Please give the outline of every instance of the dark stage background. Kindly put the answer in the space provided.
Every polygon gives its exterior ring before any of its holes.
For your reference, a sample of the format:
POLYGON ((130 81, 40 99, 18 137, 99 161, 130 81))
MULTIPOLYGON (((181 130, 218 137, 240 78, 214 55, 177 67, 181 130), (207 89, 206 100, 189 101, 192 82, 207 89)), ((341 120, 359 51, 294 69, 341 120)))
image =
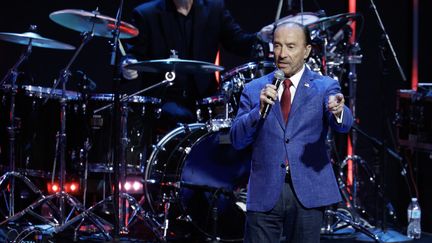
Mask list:
MULTIPOLYGON (((410 89, 412 63, 412 1, 395 0, 393 1, 375 1, 376 5, 408 81, 403 82, 388 47, 383 38, 374 12, 370 7, 370 1, 357 1, 357 11, 364 16, 363 30, 358 30, 359 42, 364 61, 357 67, 358 82, 357 99, 357 117, 363 130, 368 134, 387 144, 390 149, 399 150, 393 121, 396 109, 397 89, 410 89)), ((29 24, 38 25, 38 31, 42 36, 78 46, 80 42, 80 33, 62 27, 50 20, 48 16, 51 12, 63 9, 82 9, 90 12, 98 7, 101 14, 115 17, 119 1, 105 0, 76 0, 72 1, 60 0, 17 0, 13 1, 2 1, 0 11, 0 31, 20 33, 27 31, 29 24)), ((362 157, 376 173, 385 171, 385 194, 393 205, 397 218, 395 226, 405 227, 406 223, 406 208, 410 199, 406 185, 400 173, 401 167, 398 161, 389 156, 385 159, 367 138, 359 134, 356 150, 356 154, 362 157)), ((97 83, 97 93, 112 93, 112 70, 109 65, 111 49, 107 39, 95 37, 83 50, 73 65, 71 70, 82 70, 97 83)), ((21 66, 23 83, 39 86, 50 87, 60 71, 72 56, 73 51, 66 51, 34 48, 30 60, 21 66)), ((226 2, 233 15, 247 31, 256 31, 274 20, 278 1, 247 0, 227 0, 226 2)), ((432 180, 430 174, 432 161, 430 152, 417 152, 410 160, 414 168, 413 175, 419 190, 420 203, 423 210, 423 229, 432 233, 432 180)), ((432 77, 428 69, 431 64, 432 53, 429 39, 430 23, 429 15, 430 3, 419 1, 419 82, 432 82, 432 77)), ((348 1, 336 0, 332 1, 316 0, 312 1, 304 1, 304 11, 313 12, 324 10, 328 16, 347 12, 348 1)), ((15 63, 22 50, 22 46, 0 41, 0 78, 15 63)), ((373 187, 366 185, 360 189, 360 200, 371 216, 380 219, 375 216, 376 201, 373 187)), ((231 55, 222 50, 221 55, 221 64, 227 70, 243 64, 251 60, 231 55)), ((124 20, 128 22, 131 9, 143 1, 127 0, 124 9, 124 20)), ((76 90, 76 84, 72 81, 68 83, 68 90, 76 90)), ((282 12, 282 16, 287 15, 286 6, 282 12)), ((298 1, 293 0, 294 7, 298 7, 298 1)), ((8 161, 1 161, 3 165, 8 161)), ((345 154, 343 150, 338 152, 345 154)))

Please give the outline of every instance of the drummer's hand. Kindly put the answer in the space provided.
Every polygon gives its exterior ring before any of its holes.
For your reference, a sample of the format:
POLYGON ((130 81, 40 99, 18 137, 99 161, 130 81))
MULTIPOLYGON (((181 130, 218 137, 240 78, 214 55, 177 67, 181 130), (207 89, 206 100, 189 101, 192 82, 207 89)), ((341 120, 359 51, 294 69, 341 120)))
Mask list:
POLYGON ((264 111, 264 107, 268 104, 274 105, 274 102, 277 98, 277 93, 276 86, 272 84, 266 84, 266 86, 261 90, 260 95, 260 113, 262 114, 264 111))
POLYGON ((138 72, 135 70, 127 69, 124 67, 128 64, 135 63, 139 62, 136 59, 128 58, 124 60, 123 59, 122 66, 122 74, 124 78, 129 80, 136 79, 138 76, 138 72))
POLYGON ((268 25, 263 27, 257 34, 258 38, 262 41, 266 43, 268 43, 272 42, 273 38, 273 32, 274 24, 270 24, 268 25))

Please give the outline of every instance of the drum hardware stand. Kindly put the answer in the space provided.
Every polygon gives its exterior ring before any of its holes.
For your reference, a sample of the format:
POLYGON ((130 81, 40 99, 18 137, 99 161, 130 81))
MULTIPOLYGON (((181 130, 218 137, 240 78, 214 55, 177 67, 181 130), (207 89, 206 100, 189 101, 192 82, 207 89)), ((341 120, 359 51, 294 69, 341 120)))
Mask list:
MULTIPOLYGON (((132 94, 121 97, 119 101, 120 105, 120 139, 119 156, 118 154, 119 161, 112 164, 115 169, 116 163, 120 166, 120 171, 119 175, 120 181, 120 194, 124 195, 119 198, 120 206, 118 210, 119 214, 118 216, 119 222, 119 234, 128 234, 128 222, 125 221, 126 214, 127 214, 125 205, 127 197, 132 197, 123 192, 123 187, 126 181, 126 153, 128 142, 129 141, 127 128, 128 112, 128 102, 129 98, 152 89, 156 88, 160 86, 172 85, 172 81, 174 80, 175 76, 175 72, 167 72, 166 76, 167 79, 146 88, 132 94)), ((109 104, 97 109, 93 113, 95 114, 113 106, 113 104, 109 104)), ((102 201, 109 201, 113 199, 110 196, 102 201)))
MULTIPOLYGON (((132 196, 126 193, 119 193, 120 199, 125 201, 124 205, 128 205, 133 210, 127 222, 122 222, 125 226, 129 227, 137 222, 137 218, 144 222, 147 227, 152 230, 159 242, 166 242, 165 237, 161 231, 159 230, 163 228, 163 225, 156 221, 152 216, 145 212, 138 201, 132 196)), ((113 200, 114 196, 110 196, 89 207, 84 213, 95 214, 95 211, 100 207, 104 207, 107 203, 117 204, 113 200)), ((113 229, 113 224, 109 223, 101 218, 104 224, 113 229)), ((125 212, 130 210, 124 209, 125 212)), ((74 230, 77 231, 78 227, 74 230)), ((123 229, 127 231, 127 228, 123 229)), ((77 215, 74 219, 78 217, 77 215)))
MULTIPOLYGON (((363 233, 375 242, 381 242, 377 235, 372 232, 362 224, 359 216, 356 210, 357 206, 356 183, 355 175, 353 182, 353 188, 349 191, 341 176, 343 174, 341 170, 338 177, 337 175, 337 181, 342 195, 352 218, 340 213, 336 210, 326 210, 325 213, 326 220, 325 233, 334 233, 334 232, 330 224, 330 216, 337 218, 339 220, 344 222, 363 233), (349 192, 351 193, 351 199, 349 193, 349 192)), ((356 119, 356 110, 355 103, 357 79, 355 64, 360 63, 358 59, 351 58, 350 63, 350 71, 349 76, 350 86, 350 95, 349 106, 353 114, 354 120, 356 119)), ((323 74, 327 75, 328 68, 327 59, 327 34, 324 38, 322 62, 325 62, 322 66, 323 74)), ((360 49, 358 43, 355 43, 350 50, 352 56, 357 57, 357 53, 360 49)), ((336 150, 331 131, 329 128, 327 139, 333 149, 336 150)), ((353 153, 356 146, 356 135, 354 131, 352 131, 352 141, 353 153)), ((348 156, 342 163, 342 164, 353 158, 348 156)), ((353 163, 354 171, 354 175, 356 172, 356 168, 353 163)))
MULTIPOLYGON (((0 82, 0 86, 3 86, 6 81, 10 79, 10 88, 11 92, 10 101, 9 124, 7 128, 8 138, 8 148, 9 171, 0 177, 0 187, 8 178, 10 188, 9 199, 7 203, 8 209, 8 217, 11 217, 15 215, 15 178, 22 180, 35 194, 39 194, 42 198, 44 197, 41 191, 25 176, 16 171, 16 152, 15 150, 16 142, 15 100, 17 92, 17 87, 16 82, 18 75, 18 68, 22 63, 25 60, 29 57, 32 51, 32 39, 30 39, 25 50, 21 55, 18 60, 5 76, 0 82)), ((31 24, 30 29, 32 31, 36 30, 36 26, 31 24)))
POLYGON ((206 239, 206 242, 217 243, 223 241, 220 237, 217 236, 218 211, 217 200, 218 199, 220 194, 222 194, 227 195, 231 197, 234 196, 232 191, 225 189, 227 188, 219 187, 215 187, 204 185, 199 185, 186 182, 179 182, 174 186, 180 188, 180 186, 186 187, 186 188, 202 190, 210 192, 212 192, 212 196, 210 205, 211 207, 211 235, 207 235, 207 233, 204 234, 210 237, 206 239))
MULTIPOLYGON (((67 65, 66 68, 61 71, 59 76, 54 85, 53 90, 58 84, 62 83, 62 96, 60 100, 60 130, 58 138, 58 142, 59 150, 56 151, 56 159, 59 155, 60 165, 59 176, 60 192, 42 198, 32 204, 28 207, 7 220, 8 221, 13 221, 18 219, 28 213, 46 223, 55 226, 54 232, 57 233, 61 232, 78 221, 84 218, 88 219, 100 230, 107 240, 112 239, 105 231, 102 224, 104 220, 86 210, 80 202, 66 192, 64 186, 66 170, 65 171, 66 141, 66 105, 67 101, 66 92, 66 84, 70 75, 69 69, 83 47, 93 36, 93 31, 91 32, 85 32, 83 35, 83 40, 80 46, 76 51, 72 58, 67 65), (50 207, 59 218, 59 221, 55 217, 51 220, 35 212, 34 209, 44 204, 46 201, 50 207), (67 203, 72 207, 66 218, 65 216, 66 210, 65 203, 67 203), (51 200, 58 199, 59 201, 59 208, 57 208, 51 200), (79 213, 76 217, 71 218, 74 213, 79 213)), ((4 220, 1 224, 7 223, 4 220)), ((49 94, 48 98, 53 94, 49 94)))
MULTIPOLYGON (((376 177, 372 170, 369 169, 368 175, 375 180, 370 180, 375 183, 375 187, 377 191, 378 197, 380 197, 382 201, 382 213, 381 228, 377 228, 377 230, 375 233, 383 242, 400 242, 411 241, 411 239, 395 231, 388 228, 386 224, 387 220, 386 213, 390 214, 396 220, 396 216, 393 207, 391 203, 385 196, 385 187, 384 176, 382 170, 380 174, 380 181, 378 184, 375 179, 376 177), (386 241, 386 239, 392 240, 390 241, 386 241)), ((409 191, 410 197, 411 195, 410 186, 409 181, 407 176, 406 165, 403 164, 404 160, 398 153, 387 147, 384 143, 362 131, 357 125, 353 125, 353 130, 355 130, 369 140, 380 152, 384 164, 387 164, 388 156, 389 155, 398 161, 400 165, 401 169, 401 175, 403 175, 409 191)), ((364 164, 364 161, 359 164, 364 164)))
MULTIPOLYGON (((140 94, 144 92, 146 92, 157 87, 166 85, 167 86, 171 86, 175 77, 175 73, 169 72, 168 73, 167 71, 166 76, 170 77, 168 80, 168 78, 160 82, 143 89, 129 95, 125 95, 120 98, 120 102, 124 102, 128 100, 129 100, 129 98, 140 94)), ((110 108, 114 105, 111 104, 109 104, 94 110, 93 113, 96 114, 108 108, 110 108)))

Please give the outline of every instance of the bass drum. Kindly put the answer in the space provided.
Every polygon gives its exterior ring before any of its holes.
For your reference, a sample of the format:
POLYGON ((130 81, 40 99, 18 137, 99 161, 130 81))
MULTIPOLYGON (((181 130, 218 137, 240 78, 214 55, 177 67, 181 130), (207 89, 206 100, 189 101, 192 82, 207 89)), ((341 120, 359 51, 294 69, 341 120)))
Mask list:
POLYGON ((204 236, 208 238, 214 235, 224 241, 237 241, 243 238, 243 231, 245 217, 246 187, 249 175, 250 163, 250 151, 244 150, 238 151, 233 148, 229 139, 229 128, 211 130, 211 126, 201 123, 193 123, 175 129, 162 138, 153 151, 149 158, 145 172, 145 192, 150 209, 162 222, 167 215, 169 221, 168 236, 173 237, 187 225, 192 225, 191 229, 197 229, 204 236), (164 210, 169 204, 169 211, 164 210))

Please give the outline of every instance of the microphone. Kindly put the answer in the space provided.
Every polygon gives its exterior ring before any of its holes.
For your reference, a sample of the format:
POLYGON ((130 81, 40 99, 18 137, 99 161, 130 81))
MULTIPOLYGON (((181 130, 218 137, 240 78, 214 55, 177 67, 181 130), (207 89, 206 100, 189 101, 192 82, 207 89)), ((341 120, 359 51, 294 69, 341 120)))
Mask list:
MULTIPOLYGON (((274 74, 273 83, 276 87, 276 91, 278 89, 281 84, 285 79, 285 75, 284 72, 279 69, 277 69, 274 74)), ((267 103, 268 104, 265 104, 264 110, 261 115, 262 120, 263 119, 267 119, 266 118, 269 112, 272 105, 267 103)))

